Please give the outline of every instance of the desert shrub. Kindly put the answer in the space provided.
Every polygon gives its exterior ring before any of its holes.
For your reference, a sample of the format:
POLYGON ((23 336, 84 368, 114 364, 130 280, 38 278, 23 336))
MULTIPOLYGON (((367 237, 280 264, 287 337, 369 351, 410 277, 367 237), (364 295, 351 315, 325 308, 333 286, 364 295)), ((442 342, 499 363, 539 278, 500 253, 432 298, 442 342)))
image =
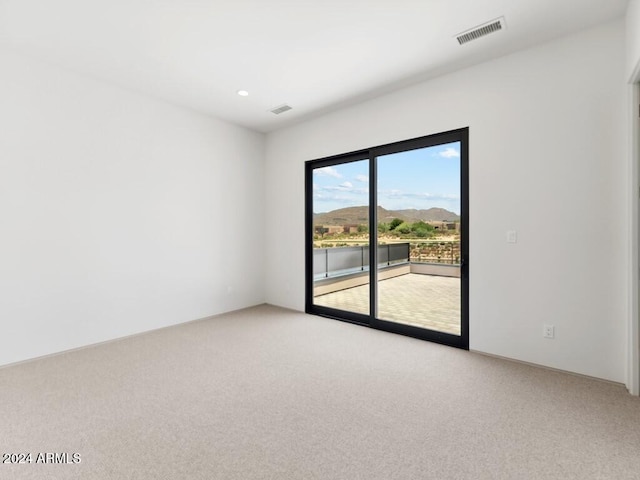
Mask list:
POLYGON ((434 227, 422 221, 414 222, 411 226, 411 230, 413 231, 422 230, 433 231, 434 227))
POLYGON ((406 222, 404 222, 395 227, 395 231, 400 233, 403 234, 407 234, 411 233, 411 225, 406 222))
POLYGON ((397 218, 395 218, 390 222, 389 226, 389 230, 391 231, 395 230, 398 226, 403 224, 404 223, 401 219, 397 218))
POLYGON ((422 238, 426 238, 431 236, 433 234, 428 230, 423 228, 419 228, 415 230, 414 229, 414 233, 417 237, 422 238))

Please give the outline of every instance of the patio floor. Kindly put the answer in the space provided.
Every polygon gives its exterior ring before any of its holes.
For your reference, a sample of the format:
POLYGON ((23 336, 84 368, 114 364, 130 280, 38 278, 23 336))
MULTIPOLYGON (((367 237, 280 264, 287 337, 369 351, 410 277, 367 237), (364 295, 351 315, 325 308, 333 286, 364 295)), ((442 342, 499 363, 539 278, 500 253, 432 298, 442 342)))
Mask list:
MULTIPOLYGON (((378 318, 429 329, 459 335, 460 334, 461 296, 459 278, 414 274, 407 274, 378 282, 379 306, 378 318)), ((314 304, 365 314, 369 314, 369 285, 364 285, 314 297, 314 304)))

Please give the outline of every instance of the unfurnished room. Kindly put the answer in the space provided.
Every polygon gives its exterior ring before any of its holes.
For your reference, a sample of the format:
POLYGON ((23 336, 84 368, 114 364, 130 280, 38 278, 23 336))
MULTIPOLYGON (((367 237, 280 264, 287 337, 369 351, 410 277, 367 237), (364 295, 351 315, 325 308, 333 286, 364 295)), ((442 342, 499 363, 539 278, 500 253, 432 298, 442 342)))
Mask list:
POLYGON ((441 480, 640 479, 639 181, 640 175, 640 0, 324 0, 0 0, 0 479, 441 480))

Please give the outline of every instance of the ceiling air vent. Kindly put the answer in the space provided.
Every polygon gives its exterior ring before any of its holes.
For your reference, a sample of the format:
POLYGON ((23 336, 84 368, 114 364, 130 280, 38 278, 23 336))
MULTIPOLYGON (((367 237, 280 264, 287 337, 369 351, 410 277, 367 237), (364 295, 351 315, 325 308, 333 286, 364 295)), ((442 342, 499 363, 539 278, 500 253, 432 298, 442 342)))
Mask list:
POLYGON ((271 110, 271 113, 278 115, 292 109, 292 107, 288 105, 284 104, 271 110))
POLYGON ((456 35, 456 38, 461 46, 462 45, 469 42, 492 33, 505 29, 506 24, 503 16, 499 18, 478 26, 456 35))

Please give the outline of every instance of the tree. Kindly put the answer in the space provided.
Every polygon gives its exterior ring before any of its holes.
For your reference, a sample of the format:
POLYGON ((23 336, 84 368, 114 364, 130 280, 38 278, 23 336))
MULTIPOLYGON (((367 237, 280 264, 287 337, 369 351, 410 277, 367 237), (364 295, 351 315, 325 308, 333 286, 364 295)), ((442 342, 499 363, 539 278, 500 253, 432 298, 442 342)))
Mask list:
POLYGON ((397 218, 395 218, 390 222, 389 226, 389 230, 391 231, 395 230, 398 226, 404 223, 401 219, 397 218))
POLYGON ((411 225, 411 230, 414 231, 418 230, 419 229, 428 229, 429 225, 423 221, 422 222, 421 220, 416 222, 411 225))
POLYGON ((315 226, 315 233, 320 235, 320 238, 324 238, 324 236, 329 230, 328 228, 321 226, 315 226))
POLYGON ((411 226, 410 224, 406 222, 402 222, 402 223, 398 225, 395 227, 395 231, 402 234, 407 234, 411 233, 411 226))
POLYGON ((358 233, 364 233, 368 232, 368 226, 364 224, 359 224, 357 228, 358 233))
POLYGON ((378 223, 378 232, 381 233, 385 233, 389 231, 389 225, 385 223, 378 223))
POLYGON ((430 237, 432 236, 432 232, 425 228, 416 228, 413 233, 418 237, 421 238, 425 238, 430 237))
POLYGON ((431 233, 436 229, 432 225, 428 224, 423 221, 419 221, 411 224, 411 231, 417 235, 415 236, 422 237, 420 238, 431 236, 431 233))

